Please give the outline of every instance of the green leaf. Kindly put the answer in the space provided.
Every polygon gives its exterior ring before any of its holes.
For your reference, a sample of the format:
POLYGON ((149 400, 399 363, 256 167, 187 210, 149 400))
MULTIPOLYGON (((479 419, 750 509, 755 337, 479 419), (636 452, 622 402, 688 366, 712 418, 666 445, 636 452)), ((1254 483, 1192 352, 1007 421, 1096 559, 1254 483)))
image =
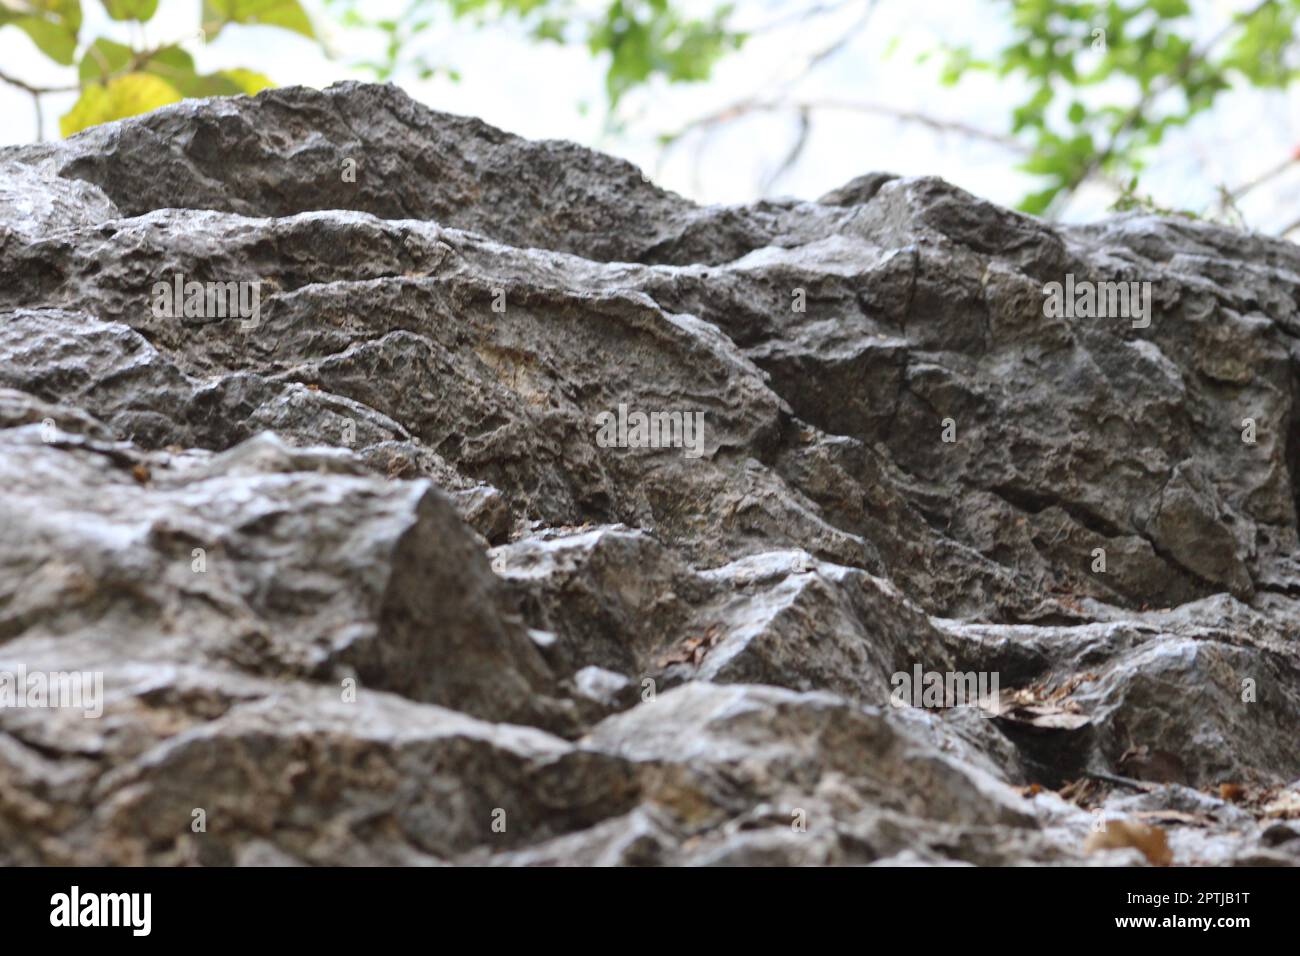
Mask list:
POLYGON ((1191 11, 1185 0, 1150 0, 1149 4, 1152 10, 1160 17, 1164 19, 1172 19, 1187 16, 1191 11))
POLYGON ((40 50, 59 64, 70 65, 74 62, 77 42, 76 32, 70 32, 66 27, 36 18, 23 18, 12 23, 23 30, 40 50))
POLYGON ((732 13, 731 6, 722 6, 708 19, 686 19, 671 8, 665 0, 648 0, 654 15, 645 17, 642 7, 631 0, 614 0, 602 19, 592 24, 586 41, 592 54, 609 52, 610 58, 605 80, 607 100, 612 113, 626 92, 658 75, 670 82, 694 82, 708 78, 716 61, 730 50, 738 48, 745 41, 745 35, 729 29, 726 24, 732 13))
POLYGON ((0 25, 29 17, 67 25, 74 33, 79 29, 82 22, 82 13, 79 0, 0 0, 0 25))
POLYGON ((276 85, 264 74, 244 68, 236 68, 220 71, 218 75, 234 83, 242 94, 253 95, 276 85))
POLYGON ((552 17, 544 17, 534 25, 531 31, 531 35, 534 40, 564 43, 566 23, 563 19, 552 17))
POLYGON ((95 40, 86 50, 82 57, 78 70, 80 80, 83 86, 92 82, 105 83, 111 76, 124 70, 131 61, 134 51, 128 46, 102 37, 95 40))
POLYGON ((150 20, 157 11, 158 0, 102 0, 103 5, 112 19, 117 21, 132 20, 143 22, 150 20))
POLYGON ((274 26, 293 31, 309 38, 316 38, 309 18, 297 0, 204 0, 202 18, 203 26, 209 37, 215 37, 227 23, 274 26))
POLYGON ((1017 207, 1022 211, 1032 215, 1041 215, 1048 207, 1062 188, 1058 186, 1025 196, 1017 207))
POLYGON ((189 53, 177 46, 164 47, 152 52, 144 61, 132 48, 105 38, 99 38, 87 48, 79 67, 79 76, 83 88, 93 83, 103 86, 126 73, 146 73, 161 78, 186 97, 200 97, 216 95, 230 95, 243 91, 236 83, 224 80, 215 83, 208 78, 197 75, 193 59, 189 53))
POLYGON ((235 68, 204 75, 196 73, 194 61, 188 52, 178 47, 168 47, 157 52, 144 67, 144 71, 164 79, 174 87, 186 98, 203 98, 215 96, 252 95, 275 84, 262 73, 244 68, 235 68))
POLYGON ((79 29, 82 21, 80 0, 0 0, 0 27, 11 25, 23 30, 40 50, 59 64, 70 65, 74 63, 79 29))
POLYGON ((140 114, 180 100, 182 95, 175 87, 158 77, 143 73, 132 73, 110 81, 106 86, 95 83, 89 84, 71 110, 60 119, 61 134, 66 137, 92 126, 140 114))

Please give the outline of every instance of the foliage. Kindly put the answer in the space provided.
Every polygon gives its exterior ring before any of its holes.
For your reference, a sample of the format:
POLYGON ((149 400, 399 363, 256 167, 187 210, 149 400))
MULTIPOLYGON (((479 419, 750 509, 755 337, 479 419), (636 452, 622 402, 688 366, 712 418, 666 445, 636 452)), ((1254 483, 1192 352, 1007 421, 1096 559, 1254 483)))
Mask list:
POLYGON ((457 80, 456 73, 429 59, 428 53, 412 49, 418 36, 431 25, 440 10, 450 18, 478 24, 509 19, 519 25, 528 37, 537 42, 583 43, 594 57, 607 57, 605 87, 608 109, 613 115, 626 92, 657 77, 673 82, 706 81, 718 59, 741 46, 745 36, 727 26, 734 12, 731 4, 719 6, 706 18, 688 18, 667 0, 611 0, 605 9, 593 15, 569 0, 411 0, 396 18, 369 18, 362 12, 364 0, 327 0, 344 25, 380 30, 387 40, 382 60, 360 63, 382 81, 407 68, 423 79, 442 72, 457 80))
MULTIPOLYGON (((1016 82, 1026 91, 1009 112, 1010 145, 1027 149, 1021 169, 1042 179, 1041 187, 1023 199, 1022 210, 1054 215, 1083 183, 1100 179, 1114 187, 1122 207, 1139 204, 1136 180, 1148 155, 1170 131, 1213 109, 1225 92, 1236 87, 1283 89, 1297 77, 1296 23, 1300 0, 1262 0, 1206 35, 1204 14, 1194 17, 1191 0, 986 0, 1005 11, 1011 27, 1011 40, 1001 49, 979 53, 967 45, 944 48, 941 79, 952 85, 976 70, 1016 82)), ((458 76, 448 64, 438 61, 422 40, 434 23, 509 24, 535 42, 582 45, 603 64, 608 124, 620 126, 620 106, 629 92, 654 81, 695 82, 708 79, 718 61, 742 45, 747 35, 734 27, 734 6, 720 3, 703 16, 686 15, 680 0, 406 0, 394 17, 375 17, 361 0, 323 0, 328 14, 344 27, 378 31, 384 42, 380 57, 356 64, 383 81, 399 76, 458 76)), ((110 37, 82 38, 82 0, 0 0, 0 28, 15 26, 54 62, 75 68, 80 98, 59 124, 64 134, 189 97, 255 92, 272 84, 268 77, 250 68, 200 74, 181 43, 215 37, 230 25, 266 25, 316 39, 317 33, 298 0, 200 0, 201 20, 194 36, 159 46, 132 45, 110 37)), ((113 20, 143 24, 155 16, 160 0, 99 0, 113 20)), ((900 113, 898 118, 1006 143, 1004 135, 915 113, 900 113)), ((748 110, 782 108, 782 101, 755 98, 693 122, 692 128, 742 115, 748 110)), ((856 5, 869 12, 876 0, 825 0, 790 17, 793 23, 856 5)), ((804 132, 786 165, 799 154, 815 104, 792 102, 804 132)), ((60 90, 36 88, 0 72, 0 77, 37 97, 60 90)), ((846 44, 847 34, 808 64, 813 68, 846 44)), ((1247 187, 1252 188, 1300 159, 1300 154, 1247 187)), ((1223 189, 1228 206, 1245 192, 1223 189)), ((889 113, 887 107, 868 103, 863 112, 889 113)))
MULTIPOLYGON (((369 17, 361 0, 324 0, 343 27, 378 29, 387 41, 381 59, 354 64, 387 81, 399 71, 426 78, 439 73, 458 80, 456 71, 429 58, 416 42, 439 15, 480 25, 501 20, 515 21, 536 42, 581 43, 596 57, 607 57, 604 83, 611 117, 624 94, 656 77, 675 83, 707 79, 716 61, 743 42, 744 36, 727 27, 733 8, 724 4, 702 19, 685 16, 668 0, 612 0, 595 14, 571 0, 410 0, 396 18, 369 17)), ((189 97, 251 93, 273 84, 264 74, 247 68, 200 75, 182 44, 194 39, 211 40, 231 24, 272 26, 316 39, 316 31, 298 0, 201 0, 201 20, 194 35, 156 47, 130 45, 112 37, 82 38, 82 0, 0 0, 0 27, 13 26, 24 31, 42 52, 61 65, 76 66, 80 98, 59 124, 64 135, 189 97)), ((156 15, 160 0, 100 0, 112 20, 145 23, 156 15)), ((63 88, 40 89, 0 73, 0 77, 38 96, 63 88)))
MULTIPOLYGON (((981 59, 967 46, 949 49, 942 79, 953 84, 970 71, 987 71, 1025 81, 1029 95, 1012 109, 1011 131, 1031 144, 1031 152, 1021 168, 1044 179, 1044 188, 1024 198, 1021 208, 1032 213, 1048 212, 1087 180, 1098 175, 1123 182, 1141 171, 1144 156, 1162 141, 1168 131, 1211 109, 1225 91, 1242 81, 1259 88, 1284 88, 1297 76, 1295 18, 1300 11, 1300 0, 1266 0, 1236 16, 1216 34, 1199 39, 1190 4, 1185 0, 998 0, 1009 8, 1014 33, 1012 41, 990 58, 981 59)), ((1134 189, 1120 187, 1131 202, 1134 189)))
POLYGON ((79 0, 6 0, 0 7, 0 27, 13 26, 24 31, 38 48, 57 63, 70 66, 74 61, 78 32, 81 26, 82 14, 79 0))
POLYGON ((1136 211, 1168 217, 1177 216, 1190 219, 1198 219, 1203 218, 1192 211, 1172 208, 1160 205, 1150 197, 1138 192, 1138 178, 1134 176, 1124 183, 1119 194, 1109 207, 1110 211, 1121 212, 1136 211))
MULTIPOLYGON (((199 74, 192 57, 181 45, 192 39, 211 39, 231 24, 275 26, 314 38, 314 30, 298 0, 204 0, 195 35, 157 46, 129 45, 105 36, 82 42, 83 11, 80 0, 0 0, 0 27, 13 26, 23 30, 40 50, 60 65, 76 66, 78 99, 60 121, 61 132, 66 136, 94 125, 142 113, 187 97, 254 93, 274 84, 261 72, 244 68, 199 74)), ((156 16, 160 0, 101 0, 111 20, 144 24, 156 16)), ((40 88, 17 82, 35 96, 61 90, 40 88)))

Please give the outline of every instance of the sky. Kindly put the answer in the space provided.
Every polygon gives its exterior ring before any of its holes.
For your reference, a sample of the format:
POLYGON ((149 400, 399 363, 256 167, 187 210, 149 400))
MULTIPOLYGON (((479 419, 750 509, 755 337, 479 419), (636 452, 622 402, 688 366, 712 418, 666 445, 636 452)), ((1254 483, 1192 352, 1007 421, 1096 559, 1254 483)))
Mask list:
MULTIPOLYGON (((495 24, 481 29, 440 16, 421 38, 422 48, 437 62, 460 72, 460 81, 400 75, 395 80, 414 98, 438 110, 474 115, 521 136, 572 140, 629 158, 663 186, 705 203, 747 202, 765 196, 817 197, 858 175, 873 171, 939 176, 992 201, 1011 206, 1040 183, 1014 168, 1020 156, 1001 144, 861 110, 865 107, 915 113, 1000 134, 1008 130, 1010 111, 1022 92, 1013 81, 971 74, 954 87, 940 85, 936 61, 917 62, 918 53, 962 42, 993 51, 1008 38, 1007 4, 997 0, 737 0, 738 22, 759 31, 704 84, 655 84, 628 97, 633 122, 617 137, 603 130, 603 64, 580 45, 533 44, 511 25, 495 24), (789 98, 824 106, 813 111, 809 136, 797 161, 773 179, 797 137, 798 121, 792 112, 753 114, 687 137, 665 152, 658 137, 747 100, 770 98, 782 84, 800 75, 809 57, 841 40, 871 7, 868 20, 840 49, 788 89, 789 98), (832 6, 823 16, 798 17, 799 10, 832 6)), ((1218 186, 1235 187, 1286 161, 1300 143, 1299 85, 1288 92, 1233 91, 1215 109, 1169 137, 1151 159, 1141 188, 1164 206, 1204 210, 1214 201, 1218 186)), ((330 25, 319 0, 304 2, 333 57, 312 40, 272 28, 231 26, 207 46, 196 39, 200 0, 162 0, 158 14, 145 28, 145 42, 183 38, 202 71, 245 65, 268 73, 277 83, 324 87, 337 80, 370 78, 351 64, 374 55, 380 38, 330 25)), ((1249 226, 1273 234, 1300 219, 1300 162, 1240 202, 1249 226)), ((73 72, 49 62, 17 28, 1 28, 0 71, 34 84, 66 85, 73 72)), ((0 83, 0 144, 32 142, 37 134, 30 96, 0 83)), ((1101 187, 1081 190, 1061 218, 1086 222, 1105 215, 1114 195, 1101 187)), ((130 30, 109 20, 97 0, 84 0, 83 39, 106 35, 126 41, 130 30)), ((1195 1, 1198 33, 1209 36, 1246 0, 1195 1)), ((76 94, 46 96, 45 137, 58 138, 58 117, 70 107, 76 94)), ((366 14, 378 17, 401 3, 366 0, 366 14)), ((685 0, 687 8, 709 10, 711 0, 685 0)))

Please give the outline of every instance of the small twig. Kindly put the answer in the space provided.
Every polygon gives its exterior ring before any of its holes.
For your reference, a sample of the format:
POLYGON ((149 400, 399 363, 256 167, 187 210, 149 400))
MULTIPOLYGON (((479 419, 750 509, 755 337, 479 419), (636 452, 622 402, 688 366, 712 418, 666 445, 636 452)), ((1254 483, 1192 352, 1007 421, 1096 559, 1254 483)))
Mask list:
MULTIPOLYGON (((777 101, 823 62, 840 52, 869 22, 880 0, 865 0, 862 12, 853 24, 838 34, 832 42, 812 54, 798 70, 783 80, 774 80, 767 85, 777 92, 777 101)), ((689 123, 669 139, 664 151, 668 150, 684 135, 692 129, 711 126, 742 114, 733 108, 714 114, 714 119, 689 123)), ((808 110, 800 109, 800 125, 799 141, 795 143, 794 152, 800 152, 809 133, 808 110)), ((803 12, 802 18, 814 17, 847 5, 847 0, 829 5, 815 6, 803 12)), ((752 97, 736 105, 753 103, 752 97)), ((697 167, 693 174, 698 180, 699 172, 697 167)))
POLYGON ((762 188, 763 194, 767 194, 780 178, 793 167, 802 154, 810 136, 811 128, 811 121, 808 109, 802 109, 798 111, 799 129, 796 139, 779 165, 766 179, 762 188))
POLYGON ((40 95, 52 93, 71 92, 77 91, 80 87, 76 85, 56 87, 42 87, 33 85, 0 71, 0 81, 21 89, 33 95, 40 95))
POLYGON ((1069 514, 1063 516, 1061 523, 1056 533, 1049 543, 1049 546, 1056 545, 1063 537, 1068 539, 1073 531, 1069 514))
POLYGON ((1158 786, 1130 778, 1113 775, 1102 772, 1084 771, 1085 777, 1126 787, 1145 793, 1154 791, 1158 786))
POLYGON ((1026 153, 1030 150, 1025 144, 1013 138, 982 129, 960 121, 941 118, 915 111, 902 109, 878 103, 830 98, 789 101, 741 101, 716 112, 689 122, 672 138, 676 139, 702 127, 709 127, 732 121, 752 112, 808 111, 831 110, 864 113, 894 118, 904 122, 911 122, 941 132, 953 132, 969 138, 992 143, 1020 153, 1026 153))
POLYGON ((837 0, 839 2, 821 3, 797 12, 776 19, 744 31, 751 35, 767 33, 783 28, 793 23, 800 22, 837 12, 850 4, 854 0, 837 0))
POLYGON ((953 132, 969 138, 993 143, 1005 148, 1024 153, 1029 151, 1025 144, 1011 137, 996 133, 959 121, 935 117, 916 111, 899 109, 882 104, 860 101, 825 99, 810 101, 807 105, 811 108, 862 112, 891 117, 924 126, 940 132, 953 132))
POLYGON ((859 18, 836 39, 810 57, 800 72, 789 82, 792 84, 803 78, 819 65, 839 52, 851 42, 861 30, 865 28, 872 17, 879 0, 868 0, 859 18))
POLYGON ((1243 229, 1247 228, 1245 217, 1236 203, 1231 193, 1226 186, 1220 185, 1217 189, 1219 196, 1219 209, 1224 218, 1235 217, 1236 226, 1243 229))
POLYGON ((41 100, 41 96, 49 93, 70 92, 77 90, 78 86, 64 87, 38 87, 4 73, 0 70, 0 81, 25 91, 32 97, 36 121, 36 142, 43 142, 44 121, 41 100))
POLYGON ((1292 154, 1287 159, 1251 180, 1227 192, 1227 195, 1234 203, 1252 190, 1282 174, 1300 159, 1300 155, 1292 154))

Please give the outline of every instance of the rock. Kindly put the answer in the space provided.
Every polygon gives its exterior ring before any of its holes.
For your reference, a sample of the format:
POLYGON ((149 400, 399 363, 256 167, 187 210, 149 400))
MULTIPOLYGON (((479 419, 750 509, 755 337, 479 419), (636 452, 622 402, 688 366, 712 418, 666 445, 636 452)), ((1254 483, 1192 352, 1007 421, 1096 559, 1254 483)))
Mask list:
POLYGON ((495 613, 499 585, 482 553, 446 499, 426 482, 389 483, 363 473, 354 458, 342 453, 292 449, 266 434, 205 461, 186 463, 140 454, 133 448, 89 442, 47 443, 29 426, 0 432, 0 471, 6 486, 3 553, 5 657, 19 659, 54 644, 71 658, 83 651, 80 669, 121 658, 233 664, 254 673, 338 683, 344 679, 485 717, 541 722, 550 675, 519 623, 495 613))
POLYGON ((562 142, 532 142, 418 105, 394 88, 351 84, 182 103, 53 143, 0 151, 0 771, 0 861, 9 864, 1098 864, 1300 863, 1276 794, 1300 775, 1300 549, 1296 516, 1300 449, 1300 254, 1294 245, 1200 223, 1131 214, 1088 226, 1056 226, 985 203, 940 180, 870 172, 819 199, 704 208, 652 185, 630 164, 562 142), (1149 314, 1093 317, 1045 308, 1052 283, 1147 282, 1149 314), (932 706, 896 707, 899 677, 941 680, 932 706), (1099 814, 1167 842, 1088 841, 1099 814), (998 692, 971 700, 961 681, 992 677, 998 692))

